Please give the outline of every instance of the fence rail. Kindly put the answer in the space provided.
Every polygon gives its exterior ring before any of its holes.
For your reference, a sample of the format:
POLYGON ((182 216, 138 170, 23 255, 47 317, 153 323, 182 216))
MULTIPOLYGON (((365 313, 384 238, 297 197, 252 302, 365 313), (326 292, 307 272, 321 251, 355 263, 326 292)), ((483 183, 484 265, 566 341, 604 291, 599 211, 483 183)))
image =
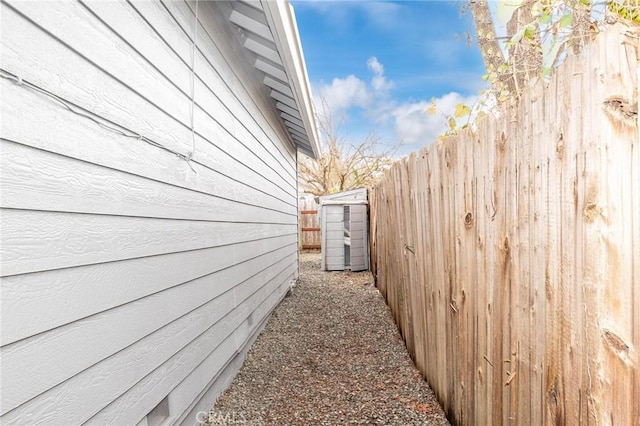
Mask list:
POLYGON ((540 424, 573 424, 640 425, 640 148, 637 117, 637 38, 627 36, 625 27, 615 26, 602 35, 578 57, 569 57, 545 88, 541 83, 529 90, 515 109, 507 111, 498 119, 483 119, 475 133, 463 132, 395 164, 371 195, 372 263, 379 289, 386 298, 414 360, 438 396, 450 419, 461 425, 540 424))

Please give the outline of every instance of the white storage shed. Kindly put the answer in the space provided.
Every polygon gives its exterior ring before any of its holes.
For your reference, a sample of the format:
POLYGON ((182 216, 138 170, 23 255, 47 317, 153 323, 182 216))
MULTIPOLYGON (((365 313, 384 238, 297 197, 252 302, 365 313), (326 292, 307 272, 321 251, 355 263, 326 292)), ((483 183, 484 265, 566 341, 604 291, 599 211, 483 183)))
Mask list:
POLYGON ((326 196, 320 197, 320 215, 322 248, 321 253, 321 269, 332 271, 341 270, 364 271, 369 269, 369 247, 367 201, 367 188, 361 188, 353 190, 326 196))

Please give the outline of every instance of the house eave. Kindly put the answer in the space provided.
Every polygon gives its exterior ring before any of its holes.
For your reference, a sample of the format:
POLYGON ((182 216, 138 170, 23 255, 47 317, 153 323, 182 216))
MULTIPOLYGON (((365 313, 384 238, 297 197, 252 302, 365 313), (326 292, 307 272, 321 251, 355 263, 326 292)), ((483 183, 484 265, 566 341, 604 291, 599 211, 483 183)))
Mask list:
POLYGON ((229 20, 243 32, 243 45, 249 55, 253 58, 254 70, 273 102, 273 106, 291 140, 300 152, 315 158, 319 155, 319 140, 309 81, 293 8, 286 0, 238 0, 231 2, 233 10, 229 20))

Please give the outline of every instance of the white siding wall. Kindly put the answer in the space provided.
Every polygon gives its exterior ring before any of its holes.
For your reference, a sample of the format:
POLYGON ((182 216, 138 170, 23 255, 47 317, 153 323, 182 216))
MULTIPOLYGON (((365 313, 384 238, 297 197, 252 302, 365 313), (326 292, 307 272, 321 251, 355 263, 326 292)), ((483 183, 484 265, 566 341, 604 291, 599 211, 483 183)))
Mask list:
POLYGON ((200 3, 195 64, 195 152, 191 166, 170 152, 98 125, 96 121, 146 138, 185 155, 192 149, 190 84, 194 5, 178 1, 110 2, 4 2, 0 5, 2 69, 60 98, 78 113, 48 96, 4 78, 0 79, 2 93, 0 157, 1 196, 1 332, 0 423, 5 424, 137 424, 168 395, 169 422, 195 424, 195 412, 207 409, 238 368, 244 351, 297 275, 297 226, 295 154, 257 81, 251 81, 247 64, 238 56, 223 15, 225 5, 200 3))

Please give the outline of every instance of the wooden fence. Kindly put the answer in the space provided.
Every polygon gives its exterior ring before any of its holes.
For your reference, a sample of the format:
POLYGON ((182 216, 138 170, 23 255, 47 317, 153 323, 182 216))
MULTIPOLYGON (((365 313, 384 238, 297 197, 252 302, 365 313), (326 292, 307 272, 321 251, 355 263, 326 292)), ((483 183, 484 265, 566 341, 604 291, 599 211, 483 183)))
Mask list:
POLYGON ((318 216, 319 205, 315 202, 314 198, 305 197, 300 199, 298 204, 299 212, 300 247, 302 250, 313 249, 321 249, 321 237, 320 224, 318 216))
POLYGON ((578 57, 570 57, 546 87, 539 83, 524 96, 516 109, 505 111, 499 119, 482 119, 475 133, 463 132, 395 164, 371 196, 372 262, 378 287, 387 300, 415 362, 436 393, 450 419, 459 425, 521 425, 564 424, 640 425, 640 148, 637 118, 637 38, 625 34, 625 28, 617 26, 604 33, 578 57))

